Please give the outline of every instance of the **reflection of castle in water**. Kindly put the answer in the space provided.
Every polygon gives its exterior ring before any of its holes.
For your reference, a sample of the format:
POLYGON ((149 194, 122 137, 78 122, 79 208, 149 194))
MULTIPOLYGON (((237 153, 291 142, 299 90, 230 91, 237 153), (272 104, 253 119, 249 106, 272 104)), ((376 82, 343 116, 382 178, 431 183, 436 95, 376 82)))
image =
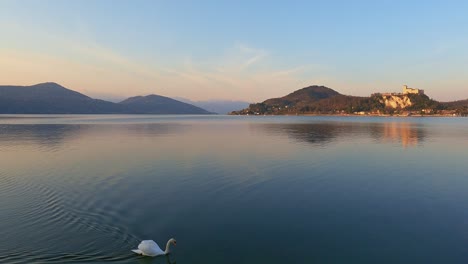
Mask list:
POLYGON ((426 133, 425 129, 416 123, 393 122, 371 123, 356 123, 350 122, 334 123, 331 122, 327 123, 314 123, 302 124, 298 123, 282 124, 269 124, 261 125, 262 130, 266 131, 270 134, 286 135, 299 141, 308 143, 314 145, 325 145, 335 141, 346 140, 344 141, 354 140, 357 138, 365 138, 370 137, 377 141, 397 142, 404 147, 415 146, 422 143, 425 137, 426 133))
POLYGON ((393 122, 389 123, 383 123, 382 139, 389 141, 400 141, 403 147, 415 146, 423 140, 424 134, 423 129, 419 128, 414 124, 408 123, 403 123, 393 122))

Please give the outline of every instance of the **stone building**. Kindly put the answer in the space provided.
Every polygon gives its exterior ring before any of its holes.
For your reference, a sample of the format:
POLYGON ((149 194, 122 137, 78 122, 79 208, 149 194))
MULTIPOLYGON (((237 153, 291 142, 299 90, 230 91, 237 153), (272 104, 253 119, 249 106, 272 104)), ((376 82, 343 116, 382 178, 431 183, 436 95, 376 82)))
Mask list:
POLYGON ((407 85, 403 85, 403 94, 424 94, 424 90, 420 89, 413 88, 409 88, 407 85))

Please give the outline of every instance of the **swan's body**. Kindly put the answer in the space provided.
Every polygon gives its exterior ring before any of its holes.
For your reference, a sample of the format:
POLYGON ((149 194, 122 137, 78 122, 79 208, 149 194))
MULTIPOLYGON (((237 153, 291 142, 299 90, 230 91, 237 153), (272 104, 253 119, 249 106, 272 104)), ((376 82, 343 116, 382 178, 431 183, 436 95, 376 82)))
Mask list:
POLYGON ((132 250, 133 252, 146 256, 152 256, 152 257, 161 255, 165 255, 169 253, 170 253, 170 246, 171 244, 176 245, 176 240, 172 238, 167 242, 165 251, 162 250, 157 244, 157 243, 152 240, 144 240, 138 245, 138 249, 132 250))

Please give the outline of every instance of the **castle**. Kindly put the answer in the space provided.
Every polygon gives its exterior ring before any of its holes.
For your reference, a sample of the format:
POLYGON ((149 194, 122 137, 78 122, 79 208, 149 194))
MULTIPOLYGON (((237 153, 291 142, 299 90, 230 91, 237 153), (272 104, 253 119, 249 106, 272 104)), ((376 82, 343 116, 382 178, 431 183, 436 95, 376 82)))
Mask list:
POLYGON ((403 85, 403 94, 420 94, 420 95, 424 94, 424 90, 420 89, 412 88, 408 88, 408 86, 407 85, 403 85))
POLYGON ((409 88, 407 85, 403 85, 403 93, 394 93, 396 92, 388 93, 376 93, 371 95, 375 95, 390 96, 397 96, 411 94, 417 94, 422 95, 424 94, 424 90, 420 89, 413 88, 409 88))

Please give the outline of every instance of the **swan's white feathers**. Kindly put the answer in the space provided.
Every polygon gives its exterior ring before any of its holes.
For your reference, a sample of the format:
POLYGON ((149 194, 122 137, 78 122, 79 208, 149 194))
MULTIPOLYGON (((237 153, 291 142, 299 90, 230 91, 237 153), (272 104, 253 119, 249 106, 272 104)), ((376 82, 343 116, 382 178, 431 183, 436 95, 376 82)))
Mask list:
POLYGON ((138 246, 139 251, 143 252, 140 254, 150 256, 155 256, 165 254, 157 244, 157 243, 152 240, 143 240, 138 246))

